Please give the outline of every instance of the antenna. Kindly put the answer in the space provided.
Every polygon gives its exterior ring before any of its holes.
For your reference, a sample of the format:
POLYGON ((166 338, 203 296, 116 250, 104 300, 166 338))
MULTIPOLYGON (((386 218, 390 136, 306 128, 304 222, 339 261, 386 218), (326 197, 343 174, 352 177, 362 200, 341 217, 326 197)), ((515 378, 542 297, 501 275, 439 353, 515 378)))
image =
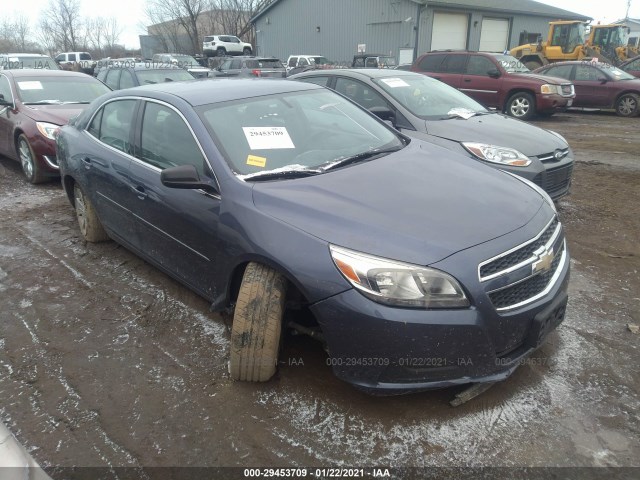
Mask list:
POLYGON ((631 4, 631 0, 627 0, 627 7, 625 17, 625 21, 629 19, 629 12, 631 4))

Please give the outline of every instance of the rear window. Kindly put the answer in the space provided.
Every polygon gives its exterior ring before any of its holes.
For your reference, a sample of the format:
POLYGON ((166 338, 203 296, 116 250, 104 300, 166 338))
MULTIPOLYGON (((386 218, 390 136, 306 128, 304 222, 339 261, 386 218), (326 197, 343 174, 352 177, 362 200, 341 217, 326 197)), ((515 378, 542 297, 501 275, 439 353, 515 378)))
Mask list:
POLYGON ((446 55, 442 54, 435 54, 433 55, 427 55, 421 59, 418 65, 418 69, 421 71, 432 72, 440 72, 440 66, 446 55))
POLYGON ((209 42, 214 41, 215 36, 208 36, 204 37, 204 42, 209 42))
POLYGON ((80 60, 92 60, 92 58, 90 54, 85 52, 79 54, 80 60))
POLYGON ((140 84, 143 85, 161 83, 175 81, 181 81, 192 80, 195 78, 188 72, 181 69, 177 69, 173 70, 139 70, 135 72, 140 84))
POLYGON ((256 59, 254 60, 246 60, 246 68, 282 68, 281 62, 277 59, 256 59))

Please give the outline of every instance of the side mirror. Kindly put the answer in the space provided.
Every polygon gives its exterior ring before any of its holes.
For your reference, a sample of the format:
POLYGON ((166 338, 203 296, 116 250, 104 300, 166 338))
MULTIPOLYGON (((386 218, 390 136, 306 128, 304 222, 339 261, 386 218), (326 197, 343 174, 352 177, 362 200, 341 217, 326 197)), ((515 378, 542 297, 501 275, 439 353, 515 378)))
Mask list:
POLYGON ((492 78, 499 78, 501 75, 500 71, 497 69, 487 70, 487 75, 492 78))
POLYGON ((597 80, 602 84, 603 84, 607 83, 608 79, 607 77, 598 77, 597 80))
POLYGON ((7 107, 13 107, 13 103, 10 102, 5 99, 3 94, 0 94, 0 106, 7 107))
POLYGON ((395 114, 390 108, 384 107, 376 106, 378 107, 372 107, 368 110, 382 120, 386 121, 395 122, 395 114))
POLYGON ((174 167, 168 168, 161 172, 161 182, 165 187, 180 189, 201 189, 211 193, 218 193, 217 189, 210 183, 201 180, 196 168, 192 165, 182 165, 174 167))

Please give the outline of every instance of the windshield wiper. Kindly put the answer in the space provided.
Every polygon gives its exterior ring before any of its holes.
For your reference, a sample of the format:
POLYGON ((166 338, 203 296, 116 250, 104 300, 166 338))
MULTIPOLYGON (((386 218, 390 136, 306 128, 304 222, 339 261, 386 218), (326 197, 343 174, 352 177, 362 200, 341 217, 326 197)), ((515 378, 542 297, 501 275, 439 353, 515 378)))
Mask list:
POLYGON ((244 179, 246 181, 262 181, 267 180, 282 179, 301 178, 315 175, 323 173, 322 171, 318 170, 284 170, 280 171, 276 171, 252 174, 245 176, 244 179))
POLYGON ((404 147, 391 147, 393 148, 381 149, 383 148, 374 149, 364 152, 348 157, 342 159, 333 163, 322 169, 325 171, 333 170, 334 169, 343 167, 347 165, 359 162, 376 158, 380 156, 395 152, 403 148, 404 147))

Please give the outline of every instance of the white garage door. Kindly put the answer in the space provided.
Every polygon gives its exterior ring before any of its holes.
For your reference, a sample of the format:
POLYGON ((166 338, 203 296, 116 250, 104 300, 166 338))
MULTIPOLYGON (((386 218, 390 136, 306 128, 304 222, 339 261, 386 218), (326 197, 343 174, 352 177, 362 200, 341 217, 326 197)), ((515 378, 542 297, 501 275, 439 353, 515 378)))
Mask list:
POLYGON ((431 50, 450 49, 467 49, 467 38, 468 16, 465 14, 438 13, 437 11, 434 15, 431 45, 431 50))
POLYGON ((496 52, 502 52, 507 49, 508 44, 509 24, 509 20, 505 19, 499 19, 483 18, 482 25, 479 49, 479 51, 496 52))

